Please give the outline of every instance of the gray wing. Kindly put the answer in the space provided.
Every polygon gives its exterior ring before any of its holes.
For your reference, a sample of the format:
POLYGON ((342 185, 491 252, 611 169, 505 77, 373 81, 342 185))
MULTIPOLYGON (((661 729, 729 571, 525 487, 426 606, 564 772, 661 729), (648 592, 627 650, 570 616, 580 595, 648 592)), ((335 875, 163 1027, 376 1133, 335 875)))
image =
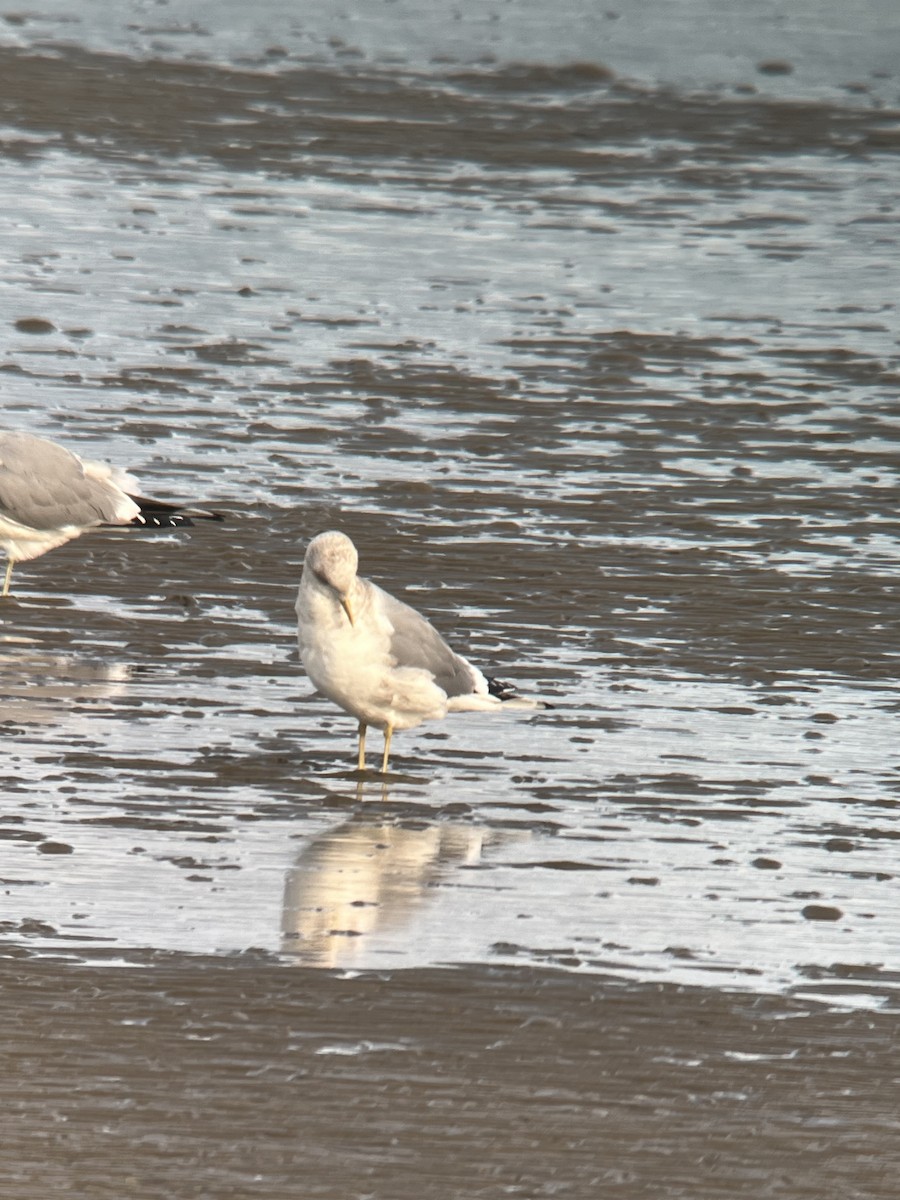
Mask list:
POLYGON ((74 455, 55 443, 24 432, 0 431, 0 512, 23 525, 36 530, 54 530, 68 525, 87 527, 107 521, 116 522, 116 498, 108 487, 86 476, 81 461, 74 455))
POLYGON ((384 614, 392 624, 394 631, 390 640, 390 652, 398 666, 425 669, 433 675, 436 683, 449 697, 465 695, 482 690, 484 686, 480 674, 463 658, 454 652, 430 623, 414 609, 369 581, 369 586, 378 594, 384 614))

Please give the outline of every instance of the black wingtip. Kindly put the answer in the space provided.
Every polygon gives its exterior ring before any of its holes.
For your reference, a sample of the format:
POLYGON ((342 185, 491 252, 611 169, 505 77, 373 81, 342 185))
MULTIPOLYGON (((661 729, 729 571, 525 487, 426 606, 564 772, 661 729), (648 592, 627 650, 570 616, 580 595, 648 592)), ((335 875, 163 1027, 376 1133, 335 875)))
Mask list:
POLYGON ((133 495, 129 497, 140 509, 140 514, 134 518, 131 524, 139 527, 150 528, 167 528, 192 526, 196 520, 224 521, 225 517, 220 513, 187 507, 179 504, 133 495))
POLYGON ((543 700, 521 697, 514 684, 488 677, 487 681, 489 694, 503 701, 520 700, 537 708, 552 709, 554 706, 543 700))
POLYGON ((516 688, 513 684, 493 678, 487 678, 489 694, 496 697, 501 700, 506 700, 516 698, 517 694, 516 688))

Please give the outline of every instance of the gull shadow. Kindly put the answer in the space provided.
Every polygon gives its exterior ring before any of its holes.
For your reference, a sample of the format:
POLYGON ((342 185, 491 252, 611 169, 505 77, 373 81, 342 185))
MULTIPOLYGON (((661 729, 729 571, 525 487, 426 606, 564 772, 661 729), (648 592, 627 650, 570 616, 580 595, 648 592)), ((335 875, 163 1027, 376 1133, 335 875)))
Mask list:
POLYGON ((10 640, 5 640, 0 646, 0 723, 6 725, 8 732, 16 727, 57 725, 64 721, 76 724, 90 712, 98 713, 126 691, 133 672, 127 663, 39 650, 24 645, 20 648, 10 640))
POLYGON ((282 912, 282 952, 301 965, 328 968, 372 965, 371 953, 380 953, 394 962, 407 952, 412 920, 436 889, 455 869, 480 863, 485 849, 514 835, 463 822, 392 821, 363 812, 307 843, 286 876, 282 912))

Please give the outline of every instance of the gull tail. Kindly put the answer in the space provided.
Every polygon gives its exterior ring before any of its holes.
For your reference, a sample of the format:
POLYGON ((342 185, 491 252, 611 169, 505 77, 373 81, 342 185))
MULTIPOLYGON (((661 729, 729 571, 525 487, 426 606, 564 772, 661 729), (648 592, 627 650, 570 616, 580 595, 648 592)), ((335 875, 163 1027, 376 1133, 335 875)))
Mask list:
POLYGON ((192 508, 179 504, 133 495, 129 497, 139 508, 140 512, 130 523, 135 526, 147 528, 166 528, 190 526, 197 520, 221 521, 225 519, 223 514, 192 508))
POLYGON ((493 678, 487 679, 489 693, 512 708, 545 709, 552 709, 554 706, 546 701, 520 696, 513 684, 493 678))

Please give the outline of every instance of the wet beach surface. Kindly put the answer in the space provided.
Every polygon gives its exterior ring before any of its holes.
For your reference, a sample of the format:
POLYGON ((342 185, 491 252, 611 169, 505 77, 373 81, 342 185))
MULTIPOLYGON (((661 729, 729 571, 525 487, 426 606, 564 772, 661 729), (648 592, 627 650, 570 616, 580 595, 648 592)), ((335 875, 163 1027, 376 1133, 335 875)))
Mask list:
POLYGON ((346 979, 327 972, 282 970, 264 963, 156 958, 133 970, 80 969, 60 987, 59 963, 0 962, 3 1053, 17 1083, 5 1101, 4 1186, 7 1195, 324 1197, 569 1196, 890 1196, 895 1185, 891 1068, 884 1060, 894 1018, 866 1013, 824 1013, 794 1001, 697 989, 642 985, 523 969, 419 970, 346 979))
POLYGON ((274 0, 247 13, 186 2, 7 15, 0 44, 3 421, 134 470, 148 494, 205 501, 227 513, 227 523, 164 536, 112 532, 83 538, 17 569, 0 617, 0 724, 5 746, 0 830, 0 960, 5 1098, 0 1160, 8 1196, 651 1197, 892 1197, 898 1164, 894 1104, 900 936, 897 914, 897 196, 900 93, 887 11, 870 26, 826 5, 779 30, 751 4, 728 30, 704 23, 702 56, 692 61, 663 7, 591 16, 572 0, 552 23, 529 3, 513 15, 471 2, 454 23, 410 7, 353 18, 329 7, 301 23, 274 0), (357 541, 363 571, 422 610, 474 663, 555 705, 540 714, 461 715, 395 737, 390 778, 355 774, 354 722, 312 692, 297 661, 292 609, 306 540, 337 526, 357 541))

